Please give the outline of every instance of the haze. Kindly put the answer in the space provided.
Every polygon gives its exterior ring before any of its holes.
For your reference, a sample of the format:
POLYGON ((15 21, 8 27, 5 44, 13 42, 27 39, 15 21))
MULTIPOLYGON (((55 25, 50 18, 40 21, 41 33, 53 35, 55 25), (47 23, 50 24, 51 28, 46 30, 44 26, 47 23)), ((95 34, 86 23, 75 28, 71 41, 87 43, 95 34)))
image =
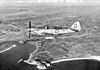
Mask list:
POLYGON ((54 3, 63 2, 76 2, 74 3, 79 2, 100 2, 100 0, 0 0, 0 3, 16 3, 16 2, 20 3, 24 2, 22 3, 27 2, 56 2, 54 3))

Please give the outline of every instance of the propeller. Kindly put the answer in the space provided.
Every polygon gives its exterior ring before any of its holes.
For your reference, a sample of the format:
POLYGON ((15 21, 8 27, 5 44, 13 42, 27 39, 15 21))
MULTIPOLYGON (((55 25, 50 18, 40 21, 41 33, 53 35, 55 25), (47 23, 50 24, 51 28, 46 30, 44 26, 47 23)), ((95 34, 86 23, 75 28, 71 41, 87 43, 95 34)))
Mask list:
POLYGON ((30 40, 31 30, 31 21, 29 21, 29 38, 30 40))
MULTIPOLYGON (((28 30, 29 33, 29 38, 30 40, 31 31, 31 21, 29 21, 29 27, 28 25, 29 31, 28 30)), ((24 44, 28 42, 29 40, 26 40, 22 42, 24 43, 24 44)))

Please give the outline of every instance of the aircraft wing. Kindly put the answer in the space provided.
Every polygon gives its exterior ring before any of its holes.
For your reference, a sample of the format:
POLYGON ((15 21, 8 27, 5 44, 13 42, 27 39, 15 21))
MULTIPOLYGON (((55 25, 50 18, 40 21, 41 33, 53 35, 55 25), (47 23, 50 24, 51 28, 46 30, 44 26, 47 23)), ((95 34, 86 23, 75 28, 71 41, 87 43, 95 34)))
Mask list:
POLYGON ((49 36, 55 36, 55 34, 49 33, 44 32, 43 34, 49 36))

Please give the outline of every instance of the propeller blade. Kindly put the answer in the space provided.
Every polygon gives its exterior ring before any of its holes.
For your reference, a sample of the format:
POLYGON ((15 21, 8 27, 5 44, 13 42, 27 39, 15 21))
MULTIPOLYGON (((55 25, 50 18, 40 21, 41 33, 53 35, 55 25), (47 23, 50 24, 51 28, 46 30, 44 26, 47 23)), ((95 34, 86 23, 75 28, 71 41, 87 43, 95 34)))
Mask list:
POLYGON ((29 38, 30 40, 31 28, 31 21, 29 21, 29 30, 30 28, 29 33, 29 38))
POLYGON ((29 32, 29 40, 30 38, 30 30, 29 32))
POLYGON ((31 21, 29 21, 29 28, 31 28, 31 21))

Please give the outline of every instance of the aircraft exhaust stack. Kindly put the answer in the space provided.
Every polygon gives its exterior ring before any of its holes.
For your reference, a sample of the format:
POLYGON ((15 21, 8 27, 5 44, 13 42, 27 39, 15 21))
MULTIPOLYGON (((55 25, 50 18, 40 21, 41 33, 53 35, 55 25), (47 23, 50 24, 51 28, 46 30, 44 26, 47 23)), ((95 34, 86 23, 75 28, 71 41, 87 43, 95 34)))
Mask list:
POLYGON ((81 31, 80 21, 79 23, 78 21, 74 23, 71 27, 72 29, 76 30, 81 31))

